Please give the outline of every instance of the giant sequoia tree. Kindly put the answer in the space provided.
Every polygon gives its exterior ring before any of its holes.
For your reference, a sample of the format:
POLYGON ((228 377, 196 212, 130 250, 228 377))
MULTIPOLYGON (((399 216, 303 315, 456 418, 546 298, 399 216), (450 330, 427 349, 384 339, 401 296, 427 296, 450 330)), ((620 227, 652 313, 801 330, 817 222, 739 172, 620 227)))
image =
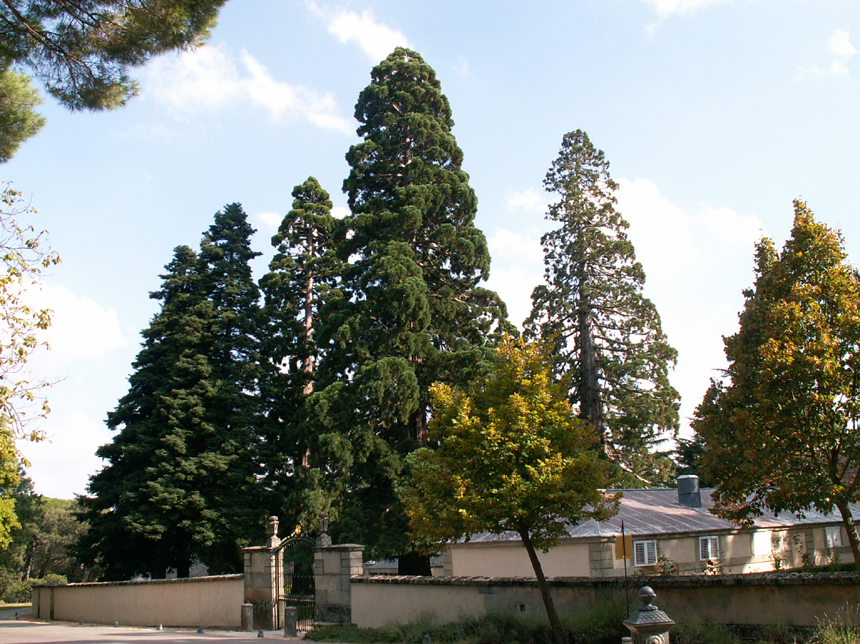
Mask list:
POLYGON ((151 296, 161 302, 161 309, 143 334, 144 344, 133 366, 129 391, 108 416, 108 426, 117 432, 112 442, 99 448, 98 453, 108 464, 90 479, 89 496, 80 498, 84 516, 92 527, 77 550, 82 561, 102 564, 109 579, 122 579, 139 572, 161 577, 170 566, 186 577, 192 559, 199 558, 214 572, 241 569, 241 545, 261 536, 263 513, 255 511, 256 471, 251 456, 256 409, 256 322, 257 288, 251 280, 249 262, 255 255, 248 243, 252 230, 240 206, 234 203, 215 215, 215 221, 202 240, 200 256, 185 245, 177 248, 159 290, 151 296))
POLYGON ((408 552, 406 517, 393 492, 393 482, 401 475, 403 455, 426 443, 432 382, 464 383, 486 368, 489 342, 505 312, 497 295, 477 286, 488 274, 490 260, 484 235, 474 224, 477 201, 461 165, 463 156, 451 131, 453 124, 450 106, 431 67, 415 52, 399 48, 371 71, 372 82, 359 95, 355 113, 363 140, 346 154, 351 171, 344 184, 352 213, 342 222, 337 239, 339 256, 352 262, 344 268, 340 296, 328 304, 321 331, 326 354, 320 366, 325 389, 314 395, 316 408, 330 428, 327 443, 338 460, 337 470, 347 477, 338 528, 342 537, 368 544, 368 553, 376 558, 408 552))
POLYGON ((260 441, 257 452, 265 473, 263 483, 268 493, 272 512, 281 512, 306 523, 314 519, 322 508, 318 507, 319 469, 310 467, 310 456, 317 433, 307 406, 307 399, 314 390, 317 364, 321 354, 314 336, 319 322, 320 307, 339 277, 341 263, 334 252, 333 235, 336 220, 330 213, 332 206, 329 195, 312 176, 294 188, 292 209, 285 216, 271 242, 278 250, 269 265, 269 272, 259 281, 265 297, 264 317, 266 326, 263 343, 261 394, 265 414, 258 432, 260 441))
POLYGON ((713 382, 696 414, 693 426, 703 447, 702 467, 715 483, 716 510, 725 517, 746 525, 766 511, 801 512, 813 508, 826 513, 840 511, 856 563, 860 570, 860 544, 849 505, 860 501, 860 392, 857 387, 860 370, 860 282, 856 269, 847 263, 841 234, 816 221, 806 204, 796 200, 793 231, 780 254, 766 237, 757 245, 755 287, 744 292, 746 300, 737 333, 725 339, 725 352, 729 365, 723 382, 713 382))
POLYGON ((632 475, 630 483, 652 481, 661 474, 649 449, 662 437, 677 430, 679 397, 667 378, 677 356, 662 331, 659 314, 651 301, 642 295, 645 277, 641 264, 636 261, 634 247, 626 235, 627 223, 615 209, 617 184, 610 178, 608 162, 580 129, 564 135, 560 152, 546 176, 543 186, 558 199, 550 207, 546 218, 559 225, 542 237, 545 259, 545 283, 533 291, 533 311, 526 322, 527 332, 550 343, 559 375, 571 378, 570 398, 581 418, 591 423, 606 453, 632 475))

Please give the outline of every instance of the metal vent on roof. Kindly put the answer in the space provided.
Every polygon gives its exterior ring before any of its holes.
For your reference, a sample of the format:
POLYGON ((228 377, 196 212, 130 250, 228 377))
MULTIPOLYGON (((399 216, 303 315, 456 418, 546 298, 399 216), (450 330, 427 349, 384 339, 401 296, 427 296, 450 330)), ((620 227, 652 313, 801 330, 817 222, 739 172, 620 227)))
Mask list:
POLYGON ((699 484, 699 479, 697 475, 682 475, 677 478, 679 503, 685 506, 693 508, 702 508, 699 484))

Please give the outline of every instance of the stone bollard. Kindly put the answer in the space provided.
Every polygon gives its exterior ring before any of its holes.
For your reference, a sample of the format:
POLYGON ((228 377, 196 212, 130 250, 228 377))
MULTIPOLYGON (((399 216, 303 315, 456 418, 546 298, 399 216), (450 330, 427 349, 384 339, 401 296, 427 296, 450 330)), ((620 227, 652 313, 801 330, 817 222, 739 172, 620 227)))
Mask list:
POLYGON ((242 631, 252 631, 254 627, 253 621, 253 604, 249 603, 244 603, 241 607, 241 615, 240 622, 242 631))
POLYGON ((631 639, 632 644, 669 644, 669 629, 676 623, 667 616, 665 612, 661 611, 653 604, 656 594, 649 586, 643 586, 639 591, 638 595, 643 605, 639 610, 633 612, 623 623, 631 633, 631 638, 621 638, 625 640, 631 639))
POLYGON ((297 608, 288 606, 284 610, 284 637, 293 638, 297 638, 297 608))

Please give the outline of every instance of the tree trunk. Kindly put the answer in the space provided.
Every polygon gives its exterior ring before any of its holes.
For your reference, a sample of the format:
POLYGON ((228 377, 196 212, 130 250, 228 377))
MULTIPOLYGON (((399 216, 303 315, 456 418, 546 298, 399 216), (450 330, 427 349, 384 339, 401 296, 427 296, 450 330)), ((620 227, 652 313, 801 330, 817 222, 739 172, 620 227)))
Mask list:
POLYGON ((537 578, 538 584, 556 644, 567 644, 567 638, 563 630, 552 599, 547 582, 545 577, 538 557, 529 535, 528 530, 523 529, 518 531, 529 556, 533 568, 537 578))
POLYGON ((854 559, 855 566, 860 576, 860 538, 858 538, 857 530, 848 503, 843 501, 839 501, 835 504, 839 510, 843 520, 843 524, 846 530, 854 559))
MULTIPOLYGON (((313 377, 315 364, 312 351, 313 331, 313 292, 314 284, 313 277, 310 273, 307 278, 305 298, 304 336, 305 350, 306 354, 303 361, 303 370, 306 375, 306 380, 303 386, 302 392, 305 397, 309 396, 313 393, 314 385, 313 377)), ((310 451, 308 447, 303 447, 301 455, 301 466, 306 469, 310 468, 309 461, 310 451)))
POLYGON ((409 428, 410 436, 419 443, 422 447, 426 447, 429 443, 428 434, 428 428, 427 411, 426 406, 422 404, 411 416, 409 420, 409 428))
POLYGON ((578 314, 578 330, 580 346, 580 368, 579 393, 580 417, 591 423, 599 439, 602 448, 605 443, 605 435, 602 424, 601 402, 599 397, 597 357, 591 332, 588 322, 589 307, 587 302, 582 304, 578 314))
POLYGON ((31 571, 32 561, 35 553, 37 542, 37 537, 34 537, 28 546, 23 567, 21 573, 21 581, 25 582, 29 580, 31 571))

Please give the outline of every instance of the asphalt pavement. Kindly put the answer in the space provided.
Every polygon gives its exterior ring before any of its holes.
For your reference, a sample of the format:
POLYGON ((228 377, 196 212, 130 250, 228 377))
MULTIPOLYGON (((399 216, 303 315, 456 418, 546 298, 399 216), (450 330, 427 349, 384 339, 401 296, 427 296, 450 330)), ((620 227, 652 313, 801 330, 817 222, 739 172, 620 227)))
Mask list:
POLYGON ((0 641, 4 644, 100 644, 108 643, 161 644, 198 644, 206 642, 220 642, 224 644, 258 644, 262 641, 268 640, 291 641, 291 638, 285 638, 282 631, 265 631, 262 638, 258 637, 258 633, 213 630, 200 633, 195 629, 165 628, 160 631, 153 628, 115 627, 100 625, 82 625, 66 622, 49 622, 31 620, 29 614, 22 614, 19 608, 19 619, 15 619, 13 610, 0 612, 0 641), (11 616, 3 617, 3 613, 11 613, 11 616))

